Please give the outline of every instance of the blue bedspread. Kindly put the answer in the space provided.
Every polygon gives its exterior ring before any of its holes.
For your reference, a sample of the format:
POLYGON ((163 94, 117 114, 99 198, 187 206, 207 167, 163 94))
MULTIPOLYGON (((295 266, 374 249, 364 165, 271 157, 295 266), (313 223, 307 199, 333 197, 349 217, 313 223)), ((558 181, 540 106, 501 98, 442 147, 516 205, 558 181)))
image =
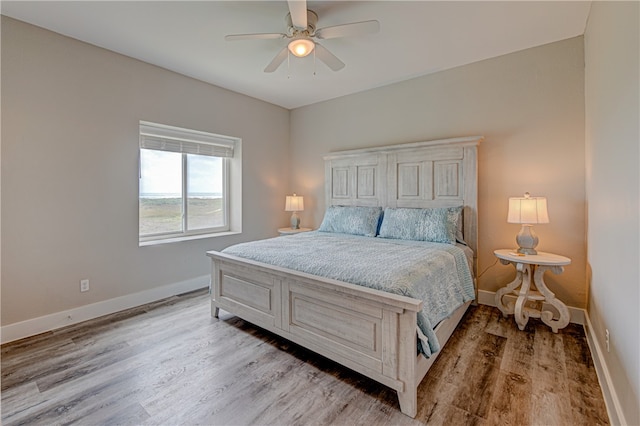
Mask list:
POLYGON ((453 313, 460 305, 475 298, 473 280, 464 252, 460 248, 450 244, 387 239, 321 232, 308 232, 239 244, 226 248, 223 252, 229 254, 307 273, 423 300, 423 309, 418 314, 418 328, 424 335, 418 342, 419 350, 427 357, 440 349, 433 327, 453 313), (424 340, 428 340, 428 344, 423 344, 424 340))

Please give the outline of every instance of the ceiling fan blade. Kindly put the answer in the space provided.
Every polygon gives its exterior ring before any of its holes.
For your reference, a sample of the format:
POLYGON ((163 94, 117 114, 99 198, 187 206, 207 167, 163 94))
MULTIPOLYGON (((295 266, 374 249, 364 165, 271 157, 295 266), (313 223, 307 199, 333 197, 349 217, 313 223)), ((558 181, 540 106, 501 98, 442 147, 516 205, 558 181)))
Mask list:
POLYGON ((326 64, 330 68, 334 71, 338 71, 345 67, 345 64, 328 50, 323 46, 318 43, 315 43, 315 52, 316 57, 326 64))
POLYGON ((361 35, 375 33, 379 31, 380 25, 377 20, 370 20, 368 21, 364 21, 334 26, 318 29, 315 33, 315 37, 319 39, 327 39, 340 37, 361 35))
POLYGON ((274 58, 267 66, 264 70, 264 72, 269 73, 274 72, 282 63, 287 57, 288 53, 288 48, 285 46, 274 58))
POLYGON ((255 33, 253 34, 242 34, 226 35, 225 38, 226 41, 246 40, 253 39, 277 39, 286 37, 286 35, 281 33, 255 33))
POLYGON ((308 25, 307 16, 307 4, 306 0, 288 0, 288 5, 290 13, 292 23, 295 28, 299 30, 306 30, 308 25))

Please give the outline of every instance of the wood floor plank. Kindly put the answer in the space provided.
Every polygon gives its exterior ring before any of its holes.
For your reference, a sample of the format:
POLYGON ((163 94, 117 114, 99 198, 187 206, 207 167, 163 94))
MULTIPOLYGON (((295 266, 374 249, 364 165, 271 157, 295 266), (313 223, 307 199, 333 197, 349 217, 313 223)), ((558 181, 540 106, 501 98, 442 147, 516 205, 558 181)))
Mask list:
POLYGON ((530 404, 530 412, 536 413, 536 422, 553 425, 560 424, 574 424, 571 406, 567 375, 565 355, 563 345, 563 333, 550 333, 547 326, 541 323, 536 323, 534 339, 534 357, 531 362, 532 392, 530 404))
POLYGON ((539 321, 531 320, 524 332, 518 330, 512 317, 503 318, 497 309, 485 306, 471 307, 418 389, 418 412, 415 420, 400 413, 395 391, 223 311, 218 319, 210 318, 208 292, 202 291, 175 297, 2 346, 2 425, 96 424, 151 425, 181 424, 234 425, 307 425, 352 424, 385 425, 605 424, 608 419, 582 328, 571 326, 555 335, 539 321))
POLYGON ((454 425, 477 426, 482 426, 486 423, 484 419, 467 411, 452 405, 448 407, 446 415, 446 419, 444 423, 441 423, 441 425, 454 425))
POLYGON ((27 382, 6 390, 2 392, 2 405, 3 411, 2 413, 3 423, 23 415, 26 412, 37 410, 39 406, 43 406, 48 403, 47 399, 39 391, 35 382, 27 382), (7 413, 7 408, 11 409, 7 413))
POLYGON ((53 339, 50 334, 47 335, 48 343, 42 342, 35 343, 33 347, 28 346, 28 350, 15 349, 12 353, 16 356, 7 356, 3 366, 8 370, 2 373, 2 381, 0 389, 8 388, 14 383, 18 383, 27 380, 28 370, 35 374, 36 369, 43 364, 60 357, 65 357, 74 352, 76 348, 74 342, 70 339, 53 339), (55 341, 55 344, 50 343, 55 341))
POLYGON ((583 424, 587 421, 597 425, 609 424, 601 391, 592 361, 586 338, 580 329, 572 324, 567 329, 563 336, 563 344, 566 360, 566 368, 573 415, 575 424, 583 424))
POLYGON ((492 310, 487 314, 489 315, 485 329, 485 332, 497 335, 503 337, 508 337, 509 331, 513 329, 512 325, 513 321, 513 317, 504 317, 500 311, 496 309, 497 310, 492 310))
POLYGON ((442 352, 418 388, 418 412, 416 418, 421 419, 429 424, 442 425, 449 424, 450 416, 454 416, 464 422, 475 422, 479 420, 473 416, 469 417, 469 413, 451 405, 456 401, 460 387, 466 380, 465 374, 470 365, 475 365, 477 358, 478 347, 486 333, 485 329, 491 316, 491 310, 479 310, 474 308, 466 313, 455 332, 442 350, 442 352))
POLYGON ((465 379, 459 386, 455 399, 452 405, 469 413, 475 416, 486 418, 490 407, 489 403, 495 391, 496 383, 499 377, 500 365, 506 342, 505 338, 491 334, 485 333, 484 338, 479 344, 476 354, 477 358, 474 363, 468 365, 464 375, 465 379), (482 398, 477 396, 482 394, 482 398))
MULTIPOLYGON (((118 376, 107 382, 103 382, 93 386, 82 389, 82 392, 66 392, 48 400, 48 404, 41 404, 33 409, 22 412, 21 415, 11 421, 6 417, 3 422, 4 425, 22 424, 39 425, 70 423, 84 419, 95 411, 95 405, 100 406, 105 403, 105 397, 114 400, 120 400, 122 391, 128 392, 131 390, 126 385, 127 376, 118 376)), ((6 416, 5 409, 3 409, 3 416, 6 416)))
MULTIPOLYGON (((108 415, 103 418, 98 417, 97 413, 92 413, 91 417, 95 419, 96 424, 105 425, 121 425, 119 426, 129 425, 134 426, 142 424, 142 422, 150 418, 149 414, 144 409, 139 403, 135 402, 130 405, 119 409, 114 414, 113 410, 108 411, 108 415)), ((76 423, 82 426, 83 422, 83 419, 79 419, 76 423)))
POLYGON ((512 425, 535 424, 537 417, 532 418, 529 401, 532 393, 532 379, 527 375, 523 375, 508 371, 500 370, 498 374, 498 378, 496 382, 494 394, 491 399, 491 404, 486 423, 488 425, 512 425))
MULTIPOLYGON (((247 351, 238 352, 233 350, 217 351, 217 356, 201 366, 207 372, 197 369, 190 369, 190 373, 185 377, 180 377, 179 385, 164 389, 159 389, 158 393, 143 401, 142 405, 151 413, 154 418, 171 423, 178 419, 185 420, 184 415, 175 412, 172 408, 173 401, 178 400, 183 401, 183 410, 189 417, 206 419, 225 410, 235 410, 236 404, 241 403, 246 404, 246 399, 236 399, 233 395, 242 395, 253 400, 248 393, 260 378, 260 368, 266 364, 274 368, 278 368, 277 362, 265 360, 270 355, 262 353, 260 359, 256 359, 255 355, 259 341, 257 340, 247 347, 247 351)), ((283 368, 290 368, 290 364, 285 364, 283 368)), ((242 414, 242 407, 237 411, 242 414)))
MULTIPOLYGON (((516 327, 507 327, 503 320, 505 327, 501 332, 506 339, 504 351, 500 368, 502 371, 517 373, 530 369, 533 364, 535 356, 534 340, 535 342, 536 329, 534 325, 530 324, 522 332, 516 327)), ((499 311, 493 315, 497 316, 499 311)), ((513 318, 507 319, 513 321, 513 318)))
MULTIPOLYGON (((442 350, 442 353, 431 368, 419 388, 425 387, 432 388, 439 388, 444 383, 450 383, 456 386, 463 382, 465 373, 469 365, 475 362, 476 356, 477 348, 486 333, 484 330, 490 317, 490 311, 485 309, 478 309, 474 308, 466 313, 457 328, 455 332, 442 350)), ((447 405, 452 400, 447 400, 447 405)))

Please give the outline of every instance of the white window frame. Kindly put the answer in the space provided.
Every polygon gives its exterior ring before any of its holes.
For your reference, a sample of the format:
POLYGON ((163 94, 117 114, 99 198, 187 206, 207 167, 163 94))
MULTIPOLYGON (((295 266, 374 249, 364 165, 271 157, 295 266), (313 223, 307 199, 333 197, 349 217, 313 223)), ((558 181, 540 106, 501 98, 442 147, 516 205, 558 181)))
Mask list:
MULTIPOLYGON (((148 149, 182 154, 182 231, 160 233, 142 236, 138 233, 140 246, 234 234, 241 232, 241 139, 212 133, 143 121, 139 122, 139 157, 142 149, 148 149), (223 226, 192 230, 188 230, 187 154, 203 155, 222 158, 223 192, 223 226)), ((141 163, 139 162, 139 178, 141 178, 141 163)), ((140 185, 137 196, 140 201, 140 185)))

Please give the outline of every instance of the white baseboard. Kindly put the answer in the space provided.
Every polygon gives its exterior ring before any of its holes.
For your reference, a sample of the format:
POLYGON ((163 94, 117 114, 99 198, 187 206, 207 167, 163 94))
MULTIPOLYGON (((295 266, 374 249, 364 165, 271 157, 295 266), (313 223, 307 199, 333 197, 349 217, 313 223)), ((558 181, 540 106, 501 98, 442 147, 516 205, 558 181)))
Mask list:
POLYGON ((615 425, 625 425, 629 424, 626 420, 609 371, 604 359, 604 354, 594 333, 595 333, 588 314, 586 314, 584 327, 587 340, 593 359, 600 386, 602 390, 605 403, 609 416, 610 424, 615 425))
MULTIPOLYGON (((481 304, 496 307, 495 298, 495 292, 488 291, 484 290, 478 290, 478 303, 481 304)), ((570 322, 575 324, 584 325, 585 313, 584 309, 568 306, 570 317, 570 322)), ((515 295, 508 294, 503 297, 516 299, 515 295)), ((545 304, 543 308, 553 310, 555 309, 549 305, 545 304)))
POLYGON ((0 327, 0 340, 2 344, 49 331, 134 307, 209 286, 210 275, 206 275, 156 288, 111 299, 31 319, 0 327))

